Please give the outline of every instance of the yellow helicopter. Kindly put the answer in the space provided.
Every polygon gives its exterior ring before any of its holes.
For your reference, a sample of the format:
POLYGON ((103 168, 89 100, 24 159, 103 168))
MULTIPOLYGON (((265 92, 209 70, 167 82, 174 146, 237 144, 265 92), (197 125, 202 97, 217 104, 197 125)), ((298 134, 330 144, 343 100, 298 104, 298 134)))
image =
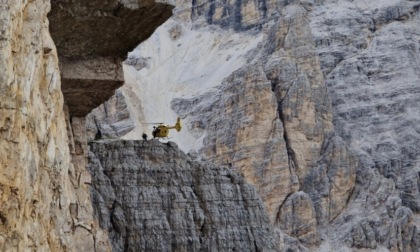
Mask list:
POLYGON ((176 129, 178 133, 179 132, 180 132, 182 128, 181 122, 179 116, 174 126, 170 126, 162 123, 157 123, 160 125, 152 127, 154 128, 152 132, 153 138, 164 138, 168 137, 169 131, 171 129, 176 129))

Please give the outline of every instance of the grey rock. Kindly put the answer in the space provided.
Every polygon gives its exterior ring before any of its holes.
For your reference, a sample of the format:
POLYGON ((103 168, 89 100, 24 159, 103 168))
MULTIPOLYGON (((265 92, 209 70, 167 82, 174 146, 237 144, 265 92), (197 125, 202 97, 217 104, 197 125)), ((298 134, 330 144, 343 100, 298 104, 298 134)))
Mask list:
POLYGON ((418 238, 414 234, 418 233, 419 191, 418 145, 419 141, 419 91, 418 58, 419 44, 414 41, 419 41, 419 1, 403 1, 387 2, 374 6, 349 1, 341 6, 330 1, 314 6, 311 18, 311 29, 316 41, 316 48, 332 102, 336 132, 348 144, 351 151, 357 155, 358 162, 357 175, 357 183, 352 196, 344 212, 331 224, 346 234, 340 240, 346 240, 349 236, 351 241, 345 244, 360 249, 368 248, 375 249, 382 245, 393 251, 417 251, 418 238))
POLYGON ((97 139, 117 138, 123 136, 134 129, 134 122, 130 116, 130 112, 127 106, 126 99, 121 90, 116 90, 114 95, 107 101, 94 110, 86 116, 86 120, 87 140, 90 141, 97 139))
MULTIPOLYGON (((187 117, 191 124, 189 130, 198 137, 206 133, 200 155, 205 159, 228 166, 243 173, 247 180, 257 187, 266 205, 273 223, 282 223, 283 213, 289 211, 284 208, 287 197, 297 191, 304 191, 311 199, 306 203, 315 208, 317 224, 325 225, 336 217, 344 208, 354 188, 357 162, 343 140, 334 131, 331 101, 324 82, 310 28, 307 8, 297 3, 287 3, 282 13, 285 17, 280 19, 269 28, 266 41, 253 55, 258 59, 252 59, 249 64, 237 70, 227 77, 217 89, 202 96, 189 99, 173 99, 171 108, 182 117, 187 117), (268 139, 261 143, 261 139, 268 139)), ((311 238, 302 238, 306 245, 320 243, 315 233, 311 238)), ((301 234, 300 230, 288 230, 286 234, 292 235, 301 234)), ((302 220, 313 214, 300 212, 302 220)), ((316 233, 316 228, 312 226, 312 232, 316 233)))
POLYGON ((218 165, 228 167, 239 172, 257 188, 269 212, 270 220, 274 223, 280 206, 288 195, 297 190, 299 185, 294 170, 289 169, 289 162, 283 132, 283 128, 277 112, 277 104, 269 82, 266 78, 261 66, 257 64, 251 64, 250 66, 239 69, 226 79, 224 83, 214 91, 192 99, 173 99, 171 107, 182 117, 187 117, 190 122, 186 127, 194 135, 199 137, 206 133, 203 142, 203 147, 199 150, 199 154, 203 160, 210 161, 218 165))
POLYGON ((245 182, 241 176, 227 169, 193 161, 173 144, 165 145, 156 140, 148 141, 102 141, 90 143, 89 166, 92 176, 92 196, 96 213, 101 227, 108 230, 114 251, 277 251, 274 237, 274 232, 269 220, 262 201, 254 188, 245 182))
POLYGON ((353 240, 353 242, 352 246, 354 246, 357 248, 365 248, 376 249, 377 243, 376 245, 375 233, 374 233, 372 228, 366 219, 360 223, 358 225, 354 226, 351 232, 351 236, 353 240))
POLYGON ((148 62, 150 59, 151 58, 146 58, 142 57, 138 58, 131 56, 130 56, 123 62, 127 65, 135 67, 136 70, 140 70, 144 68, 148 68, 150 67, 148 62))
MULTIPOLYGON (((243 52, 246 64, 236 69, 215 88, 201 96, 173 99, 171 108, 186 121, 185 129, 198 141, 203 141, 203 148, 188 154, 196 160, 207 160, 239 172, 256 187, 279 234, 276 239, 284 250, 300 251, 305 249, 302 244, 319 246, 320 250, 330 245, 332 251, 367 250, 416 251, 420 242, 418 233, 420 204, 419 109, 419 42, 419 1, 350 1, 342 0, 294 1, 228 1, 223 3, 193 1, 192 6, 185 7, 183 2, 176 7, 184 10, 175 18, 191 21, 192 29, 206 27, 217 35, 215 45, 220 42, 219 48, 241 42, 223 41, 224 33, 259 34, 264 32, 264 38, 254 49, 243 52), (289 223, 302 223, 309 214, 312 232, 320 234, 320 239, 306 239, 301 235, 300 226, 289 223), (304 212, 289 210, 300 203, 312 210, 304 212), (316 225, 311 217, 315 211, 316 225)), ((184 64, 174 56, 156 64, 184 64)), ((152 66, 139 64, 142 71, 156 71, 152 66)), ((182 59, 187 63, 178 69, 189 69, 188 60, 182 59)), ((172 31, 174 41, 178 33, 175 27, 172 31)), ((157 42, 164 39, 154 36, 157 42)))
POLYGON ((115 59, 124 59, 128 51, 132 50, 141 42, 147 39, 154 31, 157 27, 163 23, 171 16, 172 12, 173 6, 161 2, 149 1, 97 1, 89 3, 81 0, 75 0, 71 1, 51 1, 51 10, 48 16, 50 23, 50 30, 55 42, 60 57, 73 58, 84 58, 107 57, 115 59))

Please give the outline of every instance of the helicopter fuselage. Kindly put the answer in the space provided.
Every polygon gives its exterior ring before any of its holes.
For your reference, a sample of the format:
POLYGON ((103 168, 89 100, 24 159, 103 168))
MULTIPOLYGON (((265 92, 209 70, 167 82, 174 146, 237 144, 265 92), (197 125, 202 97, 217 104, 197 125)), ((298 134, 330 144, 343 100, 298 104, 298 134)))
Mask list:
POLYGON ((174 126, 164 125, 166 124, 161 124, 155 127, 152 133, 154 138, 164 138, 168 137, 169 131, 171 129, 175 129, 179 132, 180 131, 182 127, 181 125, 180 118, 178 118, 176 123, 174 126))

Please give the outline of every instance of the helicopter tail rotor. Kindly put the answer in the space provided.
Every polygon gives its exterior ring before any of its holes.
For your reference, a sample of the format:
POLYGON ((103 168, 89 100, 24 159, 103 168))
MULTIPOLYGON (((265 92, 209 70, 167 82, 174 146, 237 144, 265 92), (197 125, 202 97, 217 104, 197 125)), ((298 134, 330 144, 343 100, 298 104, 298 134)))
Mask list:
POLYGON ((178 116, 177 121, 175 125, 175 128, 178 132, 181 131, 182 127, 180 119, 180 116, 179 118, 178 116))

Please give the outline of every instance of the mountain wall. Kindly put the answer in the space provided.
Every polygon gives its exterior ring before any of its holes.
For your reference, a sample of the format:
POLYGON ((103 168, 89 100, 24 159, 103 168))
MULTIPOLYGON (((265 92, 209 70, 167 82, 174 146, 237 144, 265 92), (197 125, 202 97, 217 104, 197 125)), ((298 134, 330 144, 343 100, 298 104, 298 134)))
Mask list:
POLYGON ((170 1, 163 3, 132 0, 99 1, 63 0, 0 1, 0 250, 9 251, 183 250, 348 251, 418 251, 420 247, 419 89, 420 2, 405 0, 370 1, 364 0, 196 1, 170 1), (179 115, 185 126, 180 133, 171 132, 172 142, 165 145, 156 141, 99 140, 88 146, 88 141, 103 138, 139 139, 143 132, 150 134, 150 122, 174 123, 179 115), (117 95, 89 115, 90 111, 108 99, 124 83, 117 95), (146 38, 128 57, 121 66, 127 52, 146 38))
POLYGON ((78 180, 79 173, 76 163, 72 161, 71 153, 75 153, 77 149, 69 147, 69 140, 72 135, 70 122, 63 107, 63 97, 60 87, 60 75, 55 47, 48 30, 48 21, 46 17, 50 7, 49 1, 1 1, 0 6, 1 47, 0 58, 0 159, 0 251, 24 251, 33 250, 42 251, 79 250, 110 247, 106 235, 101 230, 96 228, 93 220, 91 204, 89 200, 89 190, 85 185, 84 180, 78 180))
POLYGON ((325 251, 379 250, 400 251, 415 251, 419 249, 419 178, 418 151, 419 147, 418 112, 419 64, 420 2, 399 0, 373 2, 365 0, 283 1, 215 1, 177 1, 173 16, 148 39, 129 54, 124 66, 126 85, 124 92, 136 129, 122 138, 139 139, 142 132, 151 133, 147 123, 156 122, 172 123, 180 115, 184 124, 183 132, 171 134, 171 138, 194 159, 212 162, 239 172, 250 183, 254 185, 265 204, 271 222, 278 231, 297 238, 307 249, 325 251))

